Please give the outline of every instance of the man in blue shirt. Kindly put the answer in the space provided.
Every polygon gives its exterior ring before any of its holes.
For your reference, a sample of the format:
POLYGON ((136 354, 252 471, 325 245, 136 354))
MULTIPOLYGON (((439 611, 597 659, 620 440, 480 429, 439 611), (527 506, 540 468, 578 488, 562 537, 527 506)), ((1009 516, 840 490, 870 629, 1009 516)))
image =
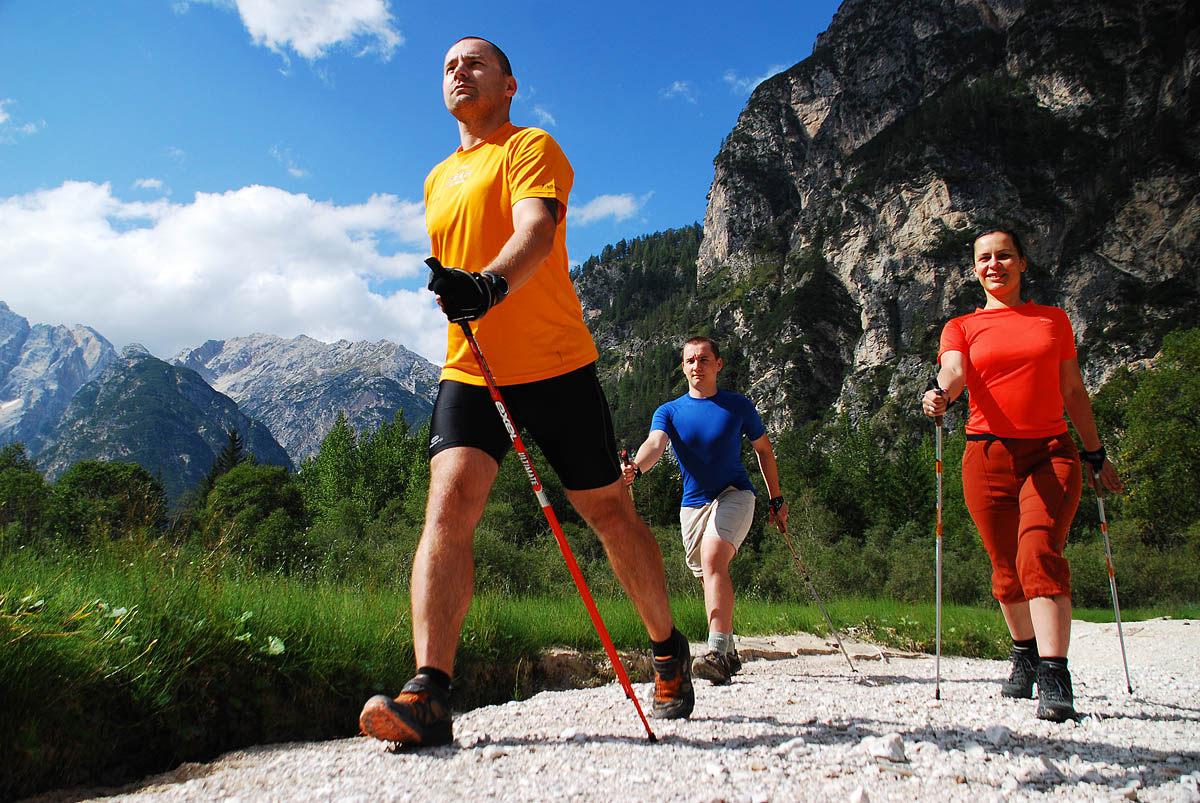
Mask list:
POLYGON ((782 497, 774 452, 754 404, 742 395, 718 389, 717 378, 723 366, 716 343, 706 337, 693 337, 684 345, 682 368, 689 385, 688 393, 659 407, 653 416, 651 431, 624 472, 627 484, 655 465, 669 442, 680 465, 684 483, 680 519, 687 564, 703 584, 709 628, 708 652, 693 661, 692 674, 719 684, 728 683, 741 666, 732 642, 732 621, 734 594, 727 567, 748 533, 753 519, 755 492, 741 458, 741 438, 746 437, 754 448, 770 499, 770 517, 781 531, 786 528, 788 509, 782 497))

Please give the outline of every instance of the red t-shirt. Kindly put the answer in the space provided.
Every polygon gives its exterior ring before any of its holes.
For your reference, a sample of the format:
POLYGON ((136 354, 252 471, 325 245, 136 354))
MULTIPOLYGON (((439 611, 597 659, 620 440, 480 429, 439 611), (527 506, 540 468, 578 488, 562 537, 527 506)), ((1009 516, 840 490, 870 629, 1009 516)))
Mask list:
POLYGON ((948 322, 942 331, 938 361, 949 350, 963 353, 969 402, 968 433, 989 433, 999 437, 1036 438, 1058 435, 1067 431, 1060 385, 1060 363, 1075 358, 1076 351, 1072 327, 1064 311, 1058 308, 1027 302, 1015 308, 981 309, 948 322))

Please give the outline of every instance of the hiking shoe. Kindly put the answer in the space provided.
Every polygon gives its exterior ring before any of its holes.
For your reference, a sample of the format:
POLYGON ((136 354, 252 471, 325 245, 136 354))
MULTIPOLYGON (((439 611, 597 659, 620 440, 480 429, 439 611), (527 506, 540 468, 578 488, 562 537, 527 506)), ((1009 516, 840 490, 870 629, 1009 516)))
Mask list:
POLYGON ((1039 704, 1036 715, 1040 719, 1057 722, 1078 718, 1073 705, 1073 690, 1069 670, 1061 666, 1051 664, 1043 660, 1036 668, 1039 704))
POLYGON ((407 682, 395 700, 383 695, 376 695, 367 701, 360 715, 359 724, 363 733, 379 740, 404 744, 431 746, 449 744, 452 740, 452 717, 447 693, 426 677, 419 675, 407 682))
POLYGON ((719 653, 715 650, 709 650, 708 652, 695 658, 691 665, 692 674, 696 677, 711 681, 715 685, 724 685, 730 683, 731 677, 727 655, 719 653))
POLYGON ((742 662, 736 649, 732 649, 727 653, 725 654, 726 662, 730 676, 737 674, 742 668, 742 662))
POLYGON ((695 696, 690 672, 691 668, 690 648, 686 638, 676 631, 676 650, 673 656, 666 658, 653 658, 652 662, 655 678, 655 689, 652 707, 652 717, 662 719, 679 719, 689 717, 694 707, 695 696))
POLYGON ((1011 670, 1010 677, 1001 684, 1001 697, 1029 699, 1033 697, 1033 687, 1040 662, 1030 654, 1014 650, 1011 655, 1011 670))

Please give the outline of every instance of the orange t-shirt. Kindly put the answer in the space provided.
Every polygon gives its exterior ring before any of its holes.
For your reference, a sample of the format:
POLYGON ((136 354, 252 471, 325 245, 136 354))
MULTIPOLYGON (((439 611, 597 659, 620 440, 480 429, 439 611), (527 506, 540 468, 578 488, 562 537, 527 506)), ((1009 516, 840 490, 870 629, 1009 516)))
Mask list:
POLYGON ((942 332, 938 359, 949 350, 963 353, 969 402, 968 433, 989 433, 998 437, 1037 438, 1061 434, 1067 431, 1060 385, 1060 362, 1077 357, 1072 327, 1064 311, 1058 308, 1027 303, 1014 308, 982 309, 948 321, 942 332))
MULTIPOLYGON (((545 131, 505 124, 487 139, 467 150, 460 149, 430 171, 424 186, 426 221, 434 255, 443 265, 477 272, 491 263, 514 233, 512 206, 525 198, 556 198, 560 214, 551 252, 531 278, 504 301, 471 326, 498 385, 508 385, 537 381, 558 376, 596 361, 598 355, 570 277, 565 240, 565 212, 574 172, 558 144, 545 131)), ((486 384, 458 323, 449 325, 447 351, 441 378, 477 385, 486 384)))

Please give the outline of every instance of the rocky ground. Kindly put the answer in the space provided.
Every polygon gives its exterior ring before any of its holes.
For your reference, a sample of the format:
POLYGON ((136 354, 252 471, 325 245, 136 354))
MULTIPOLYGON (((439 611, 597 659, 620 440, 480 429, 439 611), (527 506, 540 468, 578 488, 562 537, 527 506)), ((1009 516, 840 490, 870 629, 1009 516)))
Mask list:
MULTIPOLYGON (((827 801, 942 800, 979 802, 1013 799, 1200 801, 1200 621, 1154 620, 1124 626, 1134 694, 1127 693, 1115 626, 1076 622, 1070 658, 1081 720, 1057 725, 1035 719, 1036 701, 1001 699, 998 683, 1008 670, 1005 662, 942 657, 940 699, 935 699, 935 662, 931 656, 895 654, 869 645, 847 643, 858 672, 824 642, 806 635, 740 641, 745 668, 732 685, 717 688, 699 680, 695 713, 688 721, 650 721, 659 742, 651 743, 634 707, 617 686, 542 693, 527 700, 469 711, 455 719, 456 744, 443 748, 397 752, 364 737, 330 742, 274 745, 233 752, 209 764, 185 766, 121 790, 44 796, 41 800, 211 801, 540 800, 827 801)), ((634 685, 644 700, 650 684, 634 685)))

